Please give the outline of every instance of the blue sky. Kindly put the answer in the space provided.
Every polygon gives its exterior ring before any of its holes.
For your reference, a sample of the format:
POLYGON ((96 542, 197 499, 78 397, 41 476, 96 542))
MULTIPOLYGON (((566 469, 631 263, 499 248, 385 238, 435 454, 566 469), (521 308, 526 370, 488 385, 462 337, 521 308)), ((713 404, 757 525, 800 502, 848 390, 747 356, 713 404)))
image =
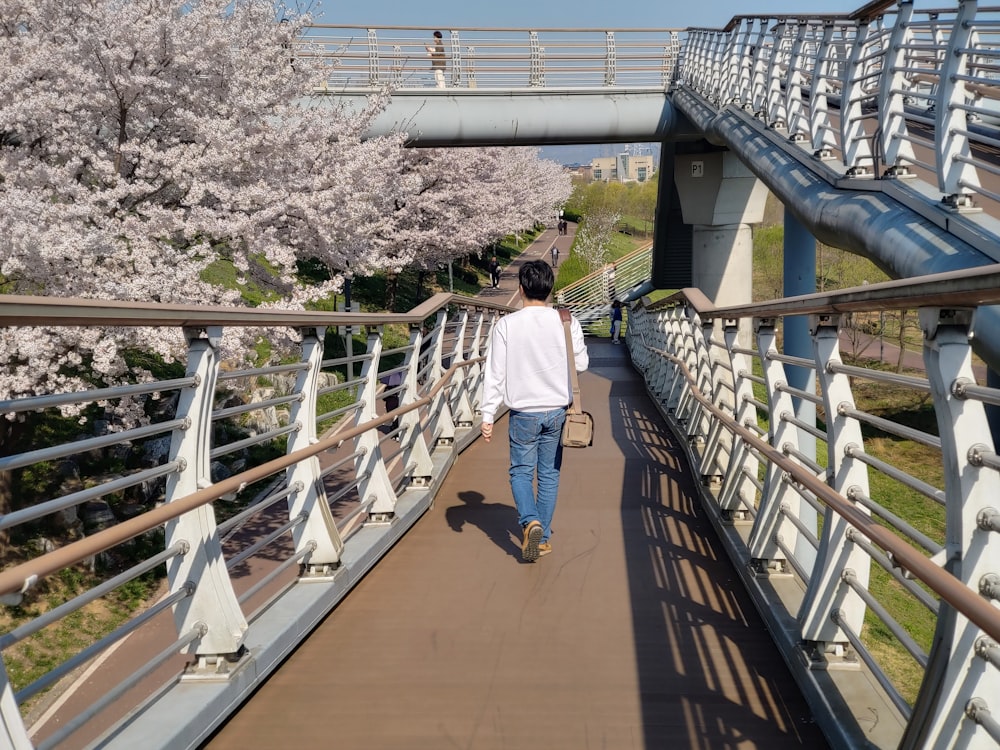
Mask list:
POLYGON ((681 28, 691 26, 722 27, 736 14, 774 14, 802 12, 805 7, 810 14, 850 12, 866 4, 859 0, 695 0, 687 2, 672 0, 504 0, 366 0, 314 0, 321 23, 366 26, 396 25, 446 29, 452 26, 506 27, 525 28, 531 27, 642 28, 681 28))

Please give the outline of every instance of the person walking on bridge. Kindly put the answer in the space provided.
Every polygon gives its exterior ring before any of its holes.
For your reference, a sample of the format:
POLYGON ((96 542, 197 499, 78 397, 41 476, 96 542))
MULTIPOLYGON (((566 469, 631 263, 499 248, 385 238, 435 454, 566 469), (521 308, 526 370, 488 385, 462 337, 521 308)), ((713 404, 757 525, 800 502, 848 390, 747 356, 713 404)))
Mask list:
POLYGON ((431 65, 435 78, 437 88, 445 88, 445 49, 441 30, 433 33, 434 40, 431 45, 426 46, 426 50, 431 58, 431 65))
MULTIPOLYGON (((565 333, 559 312, 545 304, 554 287, 554 274, 549 264, 542 260, 525 262, 519 269, 519 292, 523 302, 522 309, 500 319, 494 328, 487 353, 482 398, 482 435, 487 444, 491 441, 495 416, 502 403, 509 406, 510 484, 522 531, 522 559, 531 563, 551 551, 550 536, 558 490, 562 457, 561 435, 567 407, 572 399, 565 333)), ((570 324, 576 371, 585 371, 590 363, 580 322, 574 316, 570 324)))

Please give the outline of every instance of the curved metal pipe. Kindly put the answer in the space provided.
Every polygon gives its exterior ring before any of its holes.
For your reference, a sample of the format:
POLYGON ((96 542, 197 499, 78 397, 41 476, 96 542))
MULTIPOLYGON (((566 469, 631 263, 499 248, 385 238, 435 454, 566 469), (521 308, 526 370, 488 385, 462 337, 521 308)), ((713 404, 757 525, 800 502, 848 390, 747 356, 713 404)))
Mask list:
MULTIPOLYGON (((730 148, 801 223, 821 242, 868 258, 892 278, 905 278, 990 265, 996 261, 884 193, 873 191, 856 191, 837 188, 774 145, 771 141, 732 111, 717 111, 696 94, 682 88, 674 91, 672 97, 675 107, 699 129, 710 143, 730 148)), ((1000 326, 1000 306, 979 307, 975 318, 973 343, 976 351, 994 371, 1000 371, 1000 337, 980 335, 1000 326)))

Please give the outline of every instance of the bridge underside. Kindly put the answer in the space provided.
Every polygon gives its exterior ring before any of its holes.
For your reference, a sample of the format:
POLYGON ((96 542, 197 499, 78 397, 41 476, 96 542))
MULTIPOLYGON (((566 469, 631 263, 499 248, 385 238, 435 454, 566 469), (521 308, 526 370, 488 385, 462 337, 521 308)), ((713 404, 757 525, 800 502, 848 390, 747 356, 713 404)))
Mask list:
MULTIPOLYGON (((408 132, 414 147, 493 146, 527 146, 600 143, 627 143, 675 140, 696 140, 702 137, 676 112, 666 91, 592 90, 457 90, 402 90, 394 92, 387 108, 373 122, 368 135, 374 136, 391 132, 408 132)), ((330 106, 334 103, 345 103, 357 112, 364 107, 371 91, 335 92, 315 99, 317 106, 330 106)))

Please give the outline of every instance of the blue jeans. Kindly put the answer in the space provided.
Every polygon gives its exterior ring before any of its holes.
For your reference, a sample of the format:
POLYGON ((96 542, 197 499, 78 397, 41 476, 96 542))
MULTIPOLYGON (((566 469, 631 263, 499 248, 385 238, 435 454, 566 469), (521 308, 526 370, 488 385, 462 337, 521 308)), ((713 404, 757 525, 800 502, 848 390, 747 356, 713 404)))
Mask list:
POLYGON ((543 412, 527 412, 511 410, 509 418, 510 465, 509 473, 512 492, 522 528, 535 519, 543 526, 542 542, 548 541, 551 533, 551 525, 556 503, 563 449, 560 440, 566 412, 565 407, 543 412), (534 486, 537 471, 537 498, 534 486))

